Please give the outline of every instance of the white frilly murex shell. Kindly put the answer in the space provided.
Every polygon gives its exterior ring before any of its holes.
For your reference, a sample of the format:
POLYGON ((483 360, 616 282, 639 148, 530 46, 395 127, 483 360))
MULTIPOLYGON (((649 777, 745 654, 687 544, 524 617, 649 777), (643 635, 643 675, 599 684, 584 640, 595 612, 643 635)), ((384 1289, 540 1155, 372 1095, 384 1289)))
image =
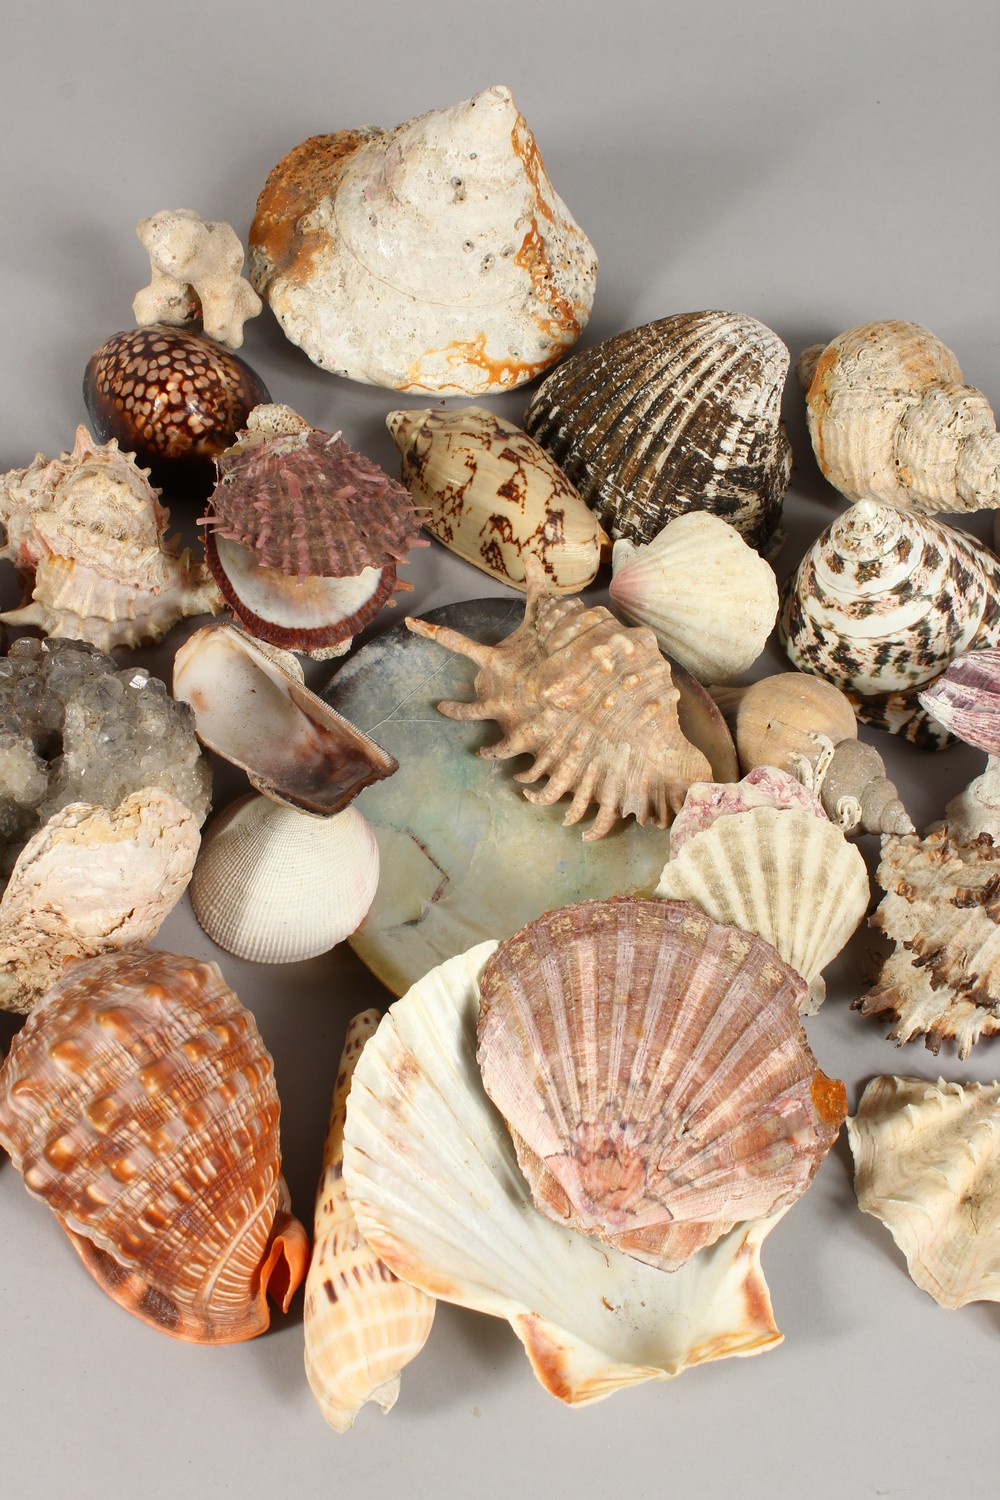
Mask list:
POLYGON ((597 264, 593 248, 553 189, 534 140, 508 89, 498 84, 452 107, 430 112, 388 131, 372 127, 314 137, 293 150, 268 176, 250 233, 250 280, 270 304, 287 336, 323 368, 354 379, 399 390, 478 395, 512 389, 539 374, 578 338, 592 306, 597 264))
POLYGON ((856 1116, 847 1120, 848 1137, 855 1162, 855 1190, 860 1208, 883 1221, 906 1258, 910 1278, 943 1307, 954 1309, 975 1301, 1000 1302, 1000 1084, 960 1083, 883 1075, 872 1080, 864 1091, 856 1116))
POLYGON ((420 1352, 430 1332, 435 1308, 435 1299, 396 1277, 366 1244, 349 1203, 343 1181, 343 1137, 346 1106, 358 1057, 379 1024, 380 1012, 370 1009, 353 1017, 349 1024, 334 1091, 314 1214, 314 1244, 304 1290, 305 1367, 309 1385, 326 1420, 337 1432, 348 1431, 362 1405, 371 1400, 387 1413, 398 1398, 401 1369, 420 1352))
POLYGON ((772 567, 725 521, 705 511, 693 511, 671 520, 649 543, 638 547, 623 537, 614 544, 611 604, 631 623, 651 627, 663 651, 684 666, 702 683, 724 683, 752 666, 762 652, 775 621, 779 603, 778 586, 772 567))
POLYGON ((793 665, 831 681, 849 696, 860 719, 920 743, 938 745, 946 741, 944 731, 917 701, 917 692, 931 683, 957 655, 974 647, 1000 645, 1000 562, 974 537, 930 519, 866 499, 849 508, 820 535, 787 583, 779 629, 793 665))
POLYGON ((729 1355, 757 1353, 780 1341, 759 1263, 760 1244, 780 1215, 739 1226, 671 1275, 549 1220, 534 1208, 507 1130, 482 1088, 475 1059, 480 970, 497 945, 488 941, 432 970, 390 1009, 357 1066, 347 1109, 343 1181, 368 1245, 397 1273, 430 1294, 507 1319, 523 1345, 539 1382, 570 1406, 595 1401, 641 1381, 671 1378, 692 1364, 729 1355))
POLYGON ((993 413, 983 393, 964 384, 956 356, 927 329, 913 323, 885 320, 853 327, 826 345, 813 346, 801 355, 797 367, 806 395, 810 433, 819 465, 826 478, 852 501, 870 499, 923 513, 972 511, 1000 506, 1000 438, 993 413))
POLYGON ((716 920, 756 934, 774 945, 781 957, 806 979, 810 988, 802 1013, 815 1014, 826 995, 822 971, 842 949, 865 916, 871 891, 864 858, 835 825, 806 811, 762 806, 719 817, 711 826, 691 837, 665 866, 655 895, 694 903, 716 920))
POLYGON ((596 578, 603 547, 610 544, 595 516, 546 452, 513 424, 478 406, 444 410, 426 408, 388 413, 387 424, 402 457, 402 477, 417 505, 425 508, 424 526, 447 547, 480 569, 525 591, 524 554, 529 554, 541 561, 551 587, 561 593, 577 593, 596 578))

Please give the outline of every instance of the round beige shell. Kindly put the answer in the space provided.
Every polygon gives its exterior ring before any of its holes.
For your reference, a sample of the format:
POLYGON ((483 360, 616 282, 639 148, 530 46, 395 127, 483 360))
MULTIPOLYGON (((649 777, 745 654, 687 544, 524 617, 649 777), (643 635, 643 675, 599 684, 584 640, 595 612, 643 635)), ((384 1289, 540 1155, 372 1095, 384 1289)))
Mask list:
POLYGON ((806 979, 810 989, 802 1013, 815 1013, 826 994, 821 972, 845 945, 866 914, 870 892, 867 869, 862 855, 833 824, 804 811, 762 807, 723 816, 685 843, 679 853, 666 864, 655 894, 664 898, 691 901, 716 920, 756 934, 772 943, 784 960, 806 979))
POLYGON ((551 587, 559 592, 577 593, 596 577, 606 538, 595 517, 547 453, 517 427, 483 408, 472 406, 459 409, 390 412, 386 422, 402 456, 402 478, 418 506, 425 507, 424 526, 447 547, 478 568, 524 590, 526 586, 523 556, 528 552, 542 563, 551 587))
POLYGON ((494 86, 450 108, 432 111, 388 131, 372 128, 314 137, 292 150, 267 178, 250 233, 250 279, 270 304, 286 335, 322 367, 340 375, 398 390, 477 395, 512 389, 539 374, 577 339, 590 314, 598 266, 593 248, 552 187, 534 139, 506 87, 494 86))
POLYGON ((1000 506, 1000 441, 993 412, 983 393, 964 384, 955 354, 925 328, 905 321, 878 321, 851 328, 827 345, 806 350, 797 367, 806 392, 809 427, 816 456, 824 476, 852 501, 871 499, 924 513, 969 511, 1000 506))
POLYGON ((331 817, 315 818, 262 796, 251 794, 231 806, 206 828, 191 884, 191 904, 200 926, 219 946, 238 957, 264 963, 293 963, 326 952, 358 928, 373 900, 378 882, 379 850, 371 827, 355 808, 349 807, 331 817))
POLYGON ((905 1256, 911 1279, 945 1308, 956 1308, 978 1300, 1000 1302, 1000 1084, 965 1084, 886 1076, 873 1079, 864 1091, 856 1116, 847 1120, 848 1136, 855 1163, 855 1189, 860 1208, 885 1223, 905 1256))
POLYGON ((777 581, 770 565, 746 544, 735 529, 717 516, 698 511, 676 517, 647 544, 639 547, 623 538, 615 542, 610 596, 613 606, 631 623, 651 627, 662 650, 704 683, 723 683, 752 666, 762 652, 777 617, 779 599, 777 581))
POLYGON ((49 1204, 90 1273, 115 1300, 144 1321, 178 1338, 201 1343, 233 1343, 263 1332, 269 1321, 265 1292, 275 1272, 286 1308, 304 1273, 309 1248, 304 1229, 289 1216, 287 1190, 280 1175, 279 1104, 271 1063, 251 1014, 225 984, 217 965, 178 955, 134 947, 70 964, 15 1037, 0 1075, 0 1140, 33 1194, 49 1204))
POLYGON ((315 1207, 313 1251, 305 1283, 304 1314, 305 1368, 310 1387, 327 1422, 339 1433, 349 1429, 362 1405, 372 1400, 386 1413, 398 1398, 401 1369, 420 1352, 431 1330, 436 1300, 395 1276, 366 1243, 349 1203, 343 1180, 343 1139, 346 1107, 356 1064, 367 1041, 376 1032, 381 1013, 370 1009, 353 1017, 349 1023, 334 1092, 315 1207))
POLYGON ((688 903, 621 899, 578 903, 538 918, 498 948, 482 971, 478 1053, 484 1086, 506 1120, 535 1204, 544 1214, 666 1270, 674 1270, 738 1222, 771 1214, 804 1193, 837 1135, 847 1108, 843 1088, 819 1072, 798 1018, 805 982, 761 940, 713 921, 688 903))
POLYGON ((834 684, 802 672, 785 672, 760 679, 747 687, 723 689, 714 695, 732 730, 741 771, 746 774, 758 767, 769 766, 795 774, 804 762, 814 768, 827 746, 858 735, 857 719, 849 700, 834 684))
POLYGON ((764 1351, 780 1340, 760 1266, 760 1244, 780 1215, 738 1227, 669 1276, 591 1237, 558 1225, 535 1210, 509 1135, 482 1086, 475 1057, 480 971, 496 944, 484 943, 432 970, 392 1007, 359 1060, 348 1103, 343 1181, 367 1244, 398 1274, 436 1296, 509 1320, 542 1386, 572 1407, 594 1402, 642 1381, 670 1379, 697 1362, 764 1351))

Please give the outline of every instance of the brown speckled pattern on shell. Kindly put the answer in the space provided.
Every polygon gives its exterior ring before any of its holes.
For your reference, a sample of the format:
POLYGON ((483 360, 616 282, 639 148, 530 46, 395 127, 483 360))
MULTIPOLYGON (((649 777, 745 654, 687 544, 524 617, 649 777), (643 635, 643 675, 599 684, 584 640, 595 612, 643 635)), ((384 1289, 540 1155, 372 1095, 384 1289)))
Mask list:
POLYGON ((225 984, 217 965, 141 947, 72 964, 39 1004, 13 1042, 0 1076, 0 1138, 32 1193, 53 1208, 91 1273, 129 1311, 175 1336, 198 1342, 233 1342, 261 1333, 268 1323, 262 1276, 279 1218, 286 1219, 278 1137, 279 1106, 271 1063, 252 1016, 225 984))
POLYGON ((537 390, 525 418, 526 431, 549 451, 612 535, 647 544, 674 517, 693 509, 710 511, 732 524, 752 547, 763 548, 777 526, 791 467, 791 451, 780 417, 780 404, 790 358, 787 348, 773 332, 752 318, 725 312, 699 312, 668 317, 623 333, 565 359, 537 390))
POLYGON ((251 368, 230 350, 196 330, 157 324, 113 335, 91 358, 84 379, 84 399, 96 430, 104 440, 114 437, 144 465, 212 460, 233 440, 254 406, 271 400, 267 388, 251 368))

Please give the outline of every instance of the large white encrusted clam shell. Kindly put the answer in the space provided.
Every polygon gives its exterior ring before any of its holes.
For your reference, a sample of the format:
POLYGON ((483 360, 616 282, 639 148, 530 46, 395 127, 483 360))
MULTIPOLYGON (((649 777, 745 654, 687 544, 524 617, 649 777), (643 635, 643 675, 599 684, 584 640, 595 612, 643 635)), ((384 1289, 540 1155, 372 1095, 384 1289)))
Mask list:
POLYGON ((398 1398, 401 1369, 420 1352, 431 1330, 436 1301, 409 1283, 399 1280, 367 1245, 350 1205, 343 1180, 343 1141, 346 1106, 358 1057, 379 1024, 380 1012, 371 1009, 354 1016, 349 1024, 334 1091, 314 1214, 314 1243, 304 1290, 305 1368, 310 1387, 327 1422, 338 1432, 348 1431, 362 1405, 371 1400, 387 1413, 398 1398))
POLYGON ((485 1089, 504 1116, 536 1207, 550 1217, 671 1273, 734 1226, 791 1204, 806 1190, 838 1132, 847 1108, 843 1086, 820 1073, 798 1018, 806 983, 764 941, 712 920, 688 903, 621 898, 574 904, 531 922, 489 957, 480 976, 479 1062, 485 1089))
POLYGON ((594 1401, 642 1381, 669 1378, 704 1360, 762 1351, 780 1341, 759 1263, 760 1244, 779 1216, 739 1226, 670 1275, 551 1221, 534 1208, 505 1125, 482 1087, 475 1059, 480 971, 497 945, 490 941, 433 969, 390 1009, 357 1066, 347 1109, 343 1181, 367 1243, 395 1272, 430 1294, 507 1319, 524 1346, 539 1382, 570 1406, 594 1401))
POLYGON ((212 940, 230 954, 262 963, 293 963, 326 952, 357 929, 371 905, 378 884, 379 855, 374 833, 356 808, 348 806, 328 817, 315 817, 266 796, 252 794, 233 804, 206 827, 191 883, 191 904, 199 924, 212 940))
POLYGON ((969 511, 1000 506, 1000 441, 993 412, 982 392, 964 384, 956 356, 936 337, 918 324, 889 320, 852 327, 825 346, 814 346, 801 356, 797 368, 806 392, 809 428, 818 462, 826 478, 852 501, 871 499, 924 513, 969 511))
POLYGON ((181 802, 158 788, 146 788, 127 797, 114 809, 73 802, 50 818, 23 847, 0 902, 0 1008, 26 1013, 56 980, 66 961, 150 941, 189 883, 200 844, 197 818, 181 802))
POLYGON ((835 520, 814 543, 787 584, 779 629, 790 659, 799 668, 828 679, 849 695, 860 719, 924 744, 944 743, 944 731, 917 701, 918 690, 929 685, 958 654, 975 647, 1000 645, 1000 563, 973 537, 941 523, 873 501, 861 501, 835 520))
POLYGON ((784 960, 806 979, 810 991, 802 1013, 815 1013, 826 995, 822 971, 840 952, 864 917, 871 892, 864 858, 833 823, 801 810, 758 807, 720 817, 708 828, 690 838, 666 865, 654 894, 670 899, 691 901, 716 920, 752 932, 772 943, 784 960))
POLYGON ((875 1078, 865 1089, 856 1116, 847 1120, 848 1136, 855 1163, 855 1189, 860 1207, 885 1223, 905 1256, 911 1279, 945 1308, 956 1308, 979 1300, 1000 1301, 1000 1084, 965 1084, 886 1076, 875 1078))
POLYGON ((675 315, 625 332, 567 358, 539 387, 524 418, 526 428, 553 456, 613 537, 649 543, 670 519, 690 510, 709 510, 732 524, 754 548, 764 547, 777 526, 791 467, 791 452, 779 412, 790 357, 788 349, 772 331, 751 317, 728 312, 709 311, 675 315))
POLYGON ((208 570, 166 536, 169 514, 161 505, 147 475, 113 439, 102 446, 81 425, 77 429, 74 449, 51 461, 39 453, 27 468, 11 470, 0 478, 0 554, 32 578, 30 602, 0 617, 16 626, 36 626, 47 634, 85 641, 106 652, 159 639, 184 616, 218 612, 223 604, 208 570))
POLYGON ((623 537, 614 544, 610 598, 615 608, 631 623, 651 627, 662 649, 704 683, 723 683, 751 667, 763 650, 777 616, 779 597, 774 571, 727 522, 707 512, 697 511, 675 517, 648 544, 638 547, 623 537))
POLYGON ((290 152, 268 177, 249 236, 251 281, 271 306, 288 337, 324 368, 366 383, 449 395, 497 392, 517 387, 546 368, 577 339, 590 314, 596 277, 596 256, 589 242, 551 186, 534 139, 506 87, 496 85, 453 107, 433 111, 387 131, 371 127, 312 138, 290 152))
POLYGON ((963 1059, 980 1037, 1000 1033, 1000 910, 995 897, 1000 881, 1000 849, 988 835, 966 841, 945 825, 926 833, 884 837, 877 881, 886 893, 870 922, 896 944, 871 989, 853 1003, 863 1015, 884 1014, 894 1019, 889 1037, 901 1044, 923 1035, 929 1048, 936 1053, 943 1040, 954 1040, 963 1059))
POLYGON ((567 593, 579 592, 596 577, 606 537, 596 518, 548 454, 517 427, 484 408, 473 406, 448 410, 424 409, 390 412, 386 422, 402 456, 402 477, 418 505, 425 508, 424 525, 435 537, 475 567, 525 590, 524 554, 540 559, 552 589, 567 593))

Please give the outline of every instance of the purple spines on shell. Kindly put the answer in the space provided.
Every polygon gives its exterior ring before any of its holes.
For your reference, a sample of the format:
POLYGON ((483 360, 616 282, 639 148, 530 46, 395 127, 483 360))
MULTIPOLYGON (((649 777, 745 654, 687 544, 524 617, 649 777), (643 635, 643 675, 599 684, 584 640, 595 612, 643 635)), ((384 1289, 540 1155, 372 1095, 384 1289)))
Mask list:
POLYGON ((1000 753, 1000 648, 985 648, 966 653, 956 658, 934 684, 919 694, 920 704, 933 718, 952 734, 966 743, 994 755, 1000 753))

